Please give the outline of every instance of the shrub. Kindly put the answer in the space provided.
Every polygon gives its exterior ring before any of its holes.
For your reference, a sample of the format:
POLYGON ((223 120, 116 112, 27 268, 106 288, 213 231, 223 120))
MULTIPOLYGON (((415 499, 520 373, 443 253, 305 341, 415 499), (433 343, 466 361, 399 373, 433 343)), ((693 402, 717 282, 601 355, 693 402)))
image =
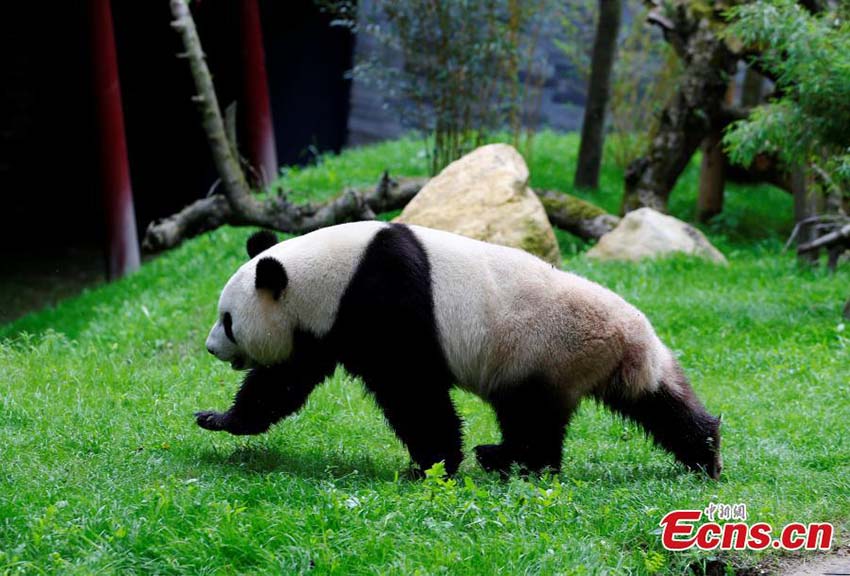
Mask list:
POLYGON ((366 16, 358 31, 375 39, 383 50, 368 61, 358 63, 352 73, 377 86, 384 92, 386 102, 399 113, 404 124, 430 137, 429 157, 431 173, 435 173, 447 164, 482 143, 490 130, 508 126, 518 146, 540 89, 540 64, 536 49, 545 9, 553 0, 526 2, 519 0, 459 0, 451 2, 433 2, 429 0, 376 1, 376 13, 366 16))

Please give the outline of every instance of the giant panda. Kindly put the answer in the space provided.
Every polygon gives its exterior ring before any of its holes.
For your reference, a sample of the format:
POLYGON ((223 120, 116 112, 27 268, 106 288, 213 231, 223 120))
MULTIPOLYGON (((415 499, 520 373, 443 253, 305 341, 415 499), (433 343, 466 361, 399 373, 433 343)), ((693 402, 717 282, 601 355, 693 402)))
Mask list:
POLYGON ((707 413, 670 351, 662 344, 645 316, 613 292, 576 274, 562 271, 525 252, 423 227, 371 221, 330 226, 280 243, 271 232, 258 232, 247 241, 249 260, 229 279, 220 296, 218 317, 205 343, 210 353, 236 368, 248 371, 231 407, 226 412, 198 411, 195 421, 204 429, 257 435, 303 406, 310 393, 340 364, 363 381, 413 460, 415 470, 424 470, 443 460, 447 472, 454 474, 462 460, 462 425, 449 394, 453 385, 474 393, 493 407, 501 430, 501 443, 475 447, 476 458, 485 470, 508 474, 515 464, 524 472, 560 469, 566 426, 582 398, 590 397, 643 427, 653 439, 686 466, 716 479, 721 471, 719 419, 707 413))

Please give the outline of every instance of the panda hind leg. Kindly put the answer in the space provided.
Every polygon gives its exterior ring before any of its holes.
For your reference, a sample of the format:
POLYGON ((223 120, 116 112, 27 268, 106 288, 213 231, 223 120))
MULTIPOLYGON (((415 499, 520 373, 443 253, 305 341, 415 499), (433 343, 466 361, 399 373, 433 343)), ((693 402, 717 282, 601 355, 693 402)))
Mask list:
POLYGON ((537 473, 547 470, 558 472, 561 466, 563 444, 566 428, 575 406, 566 406, 563 398, 549 385, 541 379, 534 378, 517 385, 504 386, 488 398, 495 411, 502 434, 502 443, 494 445, 480 445, 475 448, 477 460, 485 470, 499 472, 502 477, 509 475, 513 464, 518 464, 521 473, 537 473))

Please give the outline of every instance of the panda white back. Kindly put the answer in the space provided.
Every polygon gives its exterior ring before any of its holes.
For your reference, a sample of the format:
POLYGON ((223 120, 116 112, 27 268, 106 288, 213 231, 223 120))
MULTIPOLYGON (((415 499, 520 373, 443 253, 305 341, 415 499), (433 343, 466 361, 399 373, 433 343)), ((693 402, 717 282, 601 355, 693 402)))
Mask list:
POLYGON ((574 401, 611 375, 628 352, 640 356, 642 371, 629 375, 629 385, 637 389, 652 390, 657 384, 669 354, 642 313, 611 291, 580 276, 558 270, 540 259, 520 250, 481 242, 446 232, 415 226, 410 227, 423 243, 431 265, 435 312, 441 343, 449 365, 461 386, 484 397, 499 387, 522 381, 535 374, 544 376, 561 386, 569 401, 574 401))
POLYGON ((499 359, 510 351, 502 347, 513 322, 517 320, 521 310, 517 307, 524 295, 537 295, 539 300, 553 289, 552 266, 523 251, 479 241, 447 232, 416 226, 409 226, 424 246, 429 258, 434 296, 434 308, 441 343, 449 365, 461 386, 475 393, 484 394, 492 387, 509 376, 505 372, 505 363, 499 359))

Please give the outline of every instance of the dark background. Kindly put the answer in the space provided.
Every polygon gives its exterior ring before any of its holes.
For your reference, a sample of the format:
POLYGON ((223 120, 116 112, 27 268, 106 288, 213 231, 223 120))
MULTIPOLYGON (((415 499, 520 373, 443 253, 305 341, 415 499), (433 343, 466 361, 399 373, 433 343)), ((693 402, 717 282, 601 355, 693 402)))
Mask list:
MULTIPOLYGON (((0 188, 4 197, 0 211, 0 257, 4 274, 30 260, 32 255, 100 245, 103 233, 92 83, 91 29, 88 2, 31 2, 0 4, 0 188)), ((168 215, 206 193, 217 177, 191 96, 194 92, 186 62, 175 57, 181 46, 172 27, 168 2, 112 1, 112 8, 132 184, 139 235, 152 219, 168 215)), ((279 164, 309 163, 316 151, 337 151, 345 144, 349 104, 349 84, 343 75, 351 66, 354 40, 348 30, 329 26, 329 17, 316 9, 311 0, 259 0, 279 164)), ((222 106, 239 99, 241 90, 239 0, 203 0, 192 7, 222 106)))

